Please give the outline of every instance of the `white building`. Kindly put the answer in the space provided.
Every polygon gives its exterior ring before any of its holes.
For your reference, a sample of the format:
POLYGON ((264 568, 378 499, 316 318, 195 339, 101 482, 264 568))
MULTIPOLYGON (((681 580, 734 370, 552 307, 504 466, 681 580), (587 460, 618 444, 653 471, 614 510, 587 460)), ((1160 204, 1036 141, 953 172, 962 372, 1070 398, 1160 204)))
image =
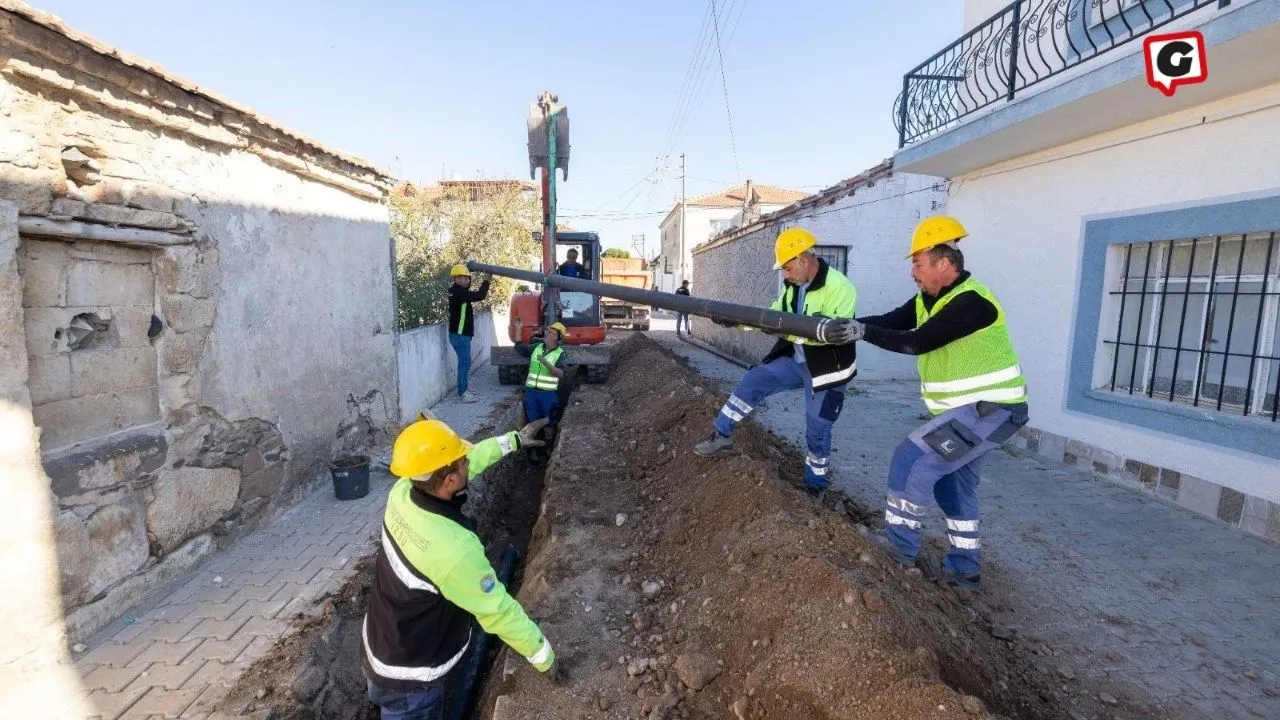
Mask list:
POLYGON ((1043 455, 1074 464, 1254 533, 1280 540, 1280 322, 1280 239, 1280 0, 1105 0, 1080 13, 1082 2, 969 0, 964 37, 906 75, 906 102, 897 106, 902 146, 895 159, 898 169, 952 178, 949 212, 966 224, 971 234, 961 244, 973 272, 1002 299, 1030 387, 1032 422, 1019 441, 1043 455), (1200 31, 1207 49, 1208 81, 1180 87, 1171 98, 1147 84, 1143 38, 1184 30, 1200 31), (1009 53, 1014 11, 1021 19, 1009 53))
POLYGON ((772 186, 755 184, 749 181, 743 185, 685 201, 683 214, 685 226, 683 239, 681 235, 681 203, 677 202, 660 223, 661 251, 655 271, 655 280, 661 290, 671 292, 686 279, 692 280, 692 251, 694 247, 732 228, 745 226, 760 216, 783 208, 805 197, 805 193, 772 186))
MULTIPOLYGON (((939 178, 894 172, 892 161, 884 163, 763 217, 753 223, 710 240, 694 250, 693 294, 745 305, 768 306, 781 291, 781 274, 774 270, 774 242, 779 232, 788 227, 802 227, 816 234, 819 243, 814 252, 850 278, 858 291, 857 315, 885 313, 913 297, 917 291, 904 258, 913 228, 923 216, 946 211, 946 183, 939 178)), ((775 342, 775 337, 720 327, 703 318, 692 318, 696 337, 745 362, 757 363, 775 342)), ((858 354, 859 379, 914 379, 917 373, 915 357, 883 352, 866 352, 858 354)))

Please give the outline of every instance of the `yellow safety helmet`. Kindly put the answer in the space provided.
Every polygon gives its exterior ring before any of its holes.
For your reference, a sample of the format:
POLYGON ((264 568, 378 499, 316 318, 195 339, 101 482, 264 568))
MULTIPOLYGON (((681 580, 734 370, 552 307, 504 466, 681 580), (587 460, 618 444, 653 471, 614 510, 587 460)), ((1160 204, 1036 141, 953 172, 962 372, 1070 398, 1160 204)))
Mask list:
POLYGON ((556 331, 559 339, 563 339, 567 331, 566 326, 560 322, 556 322, 549 326, 549 329, 556 331))
POLYGON ((389 469, 394 476, 414 478, 426 476, 457 461, 471 450, 472 444, 461 438, 441 420, 427 419, 412 423, 400 433, 393 446, 389 469))
POLYGON ((906 257, 910 258, 919 252, 942 244, 960 240, 968 235, 967 231, 961 223, 953 217, 942 215, 937 215, 925 218, 918 223, 913 233, 911 242, 910 251, 906 257))
POLYGON ((470 276, 471 272, 465 264, 460 263, 452 266, 450 273, 451 277, 466 276, 470 276))
POLYGON ((780 269, 788 262, 816 245, 818 239, 810 232, 802 228, 795 227, 783 230, 778 236, 775 243, 775 253, 776 263, 774 269, 780 269))

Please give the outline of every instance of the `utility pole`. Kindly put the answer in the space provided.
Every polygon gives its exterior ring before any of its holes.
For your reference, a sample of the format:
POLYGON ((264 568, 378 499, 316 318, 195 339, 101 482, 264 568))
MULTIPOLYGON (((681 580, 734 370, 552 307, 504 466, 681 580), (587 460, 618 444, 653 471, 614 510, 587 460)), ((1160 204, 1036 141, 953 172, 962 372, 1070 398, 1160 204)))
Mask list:
POLYGON ((683 281, 687 279, 685 240, 686 234, 686 157, 683 152, 680 157, 681 159, 681 199, 680 204, 681 208, 680 219, 680 256, 679 260, 680 280, 683 281))

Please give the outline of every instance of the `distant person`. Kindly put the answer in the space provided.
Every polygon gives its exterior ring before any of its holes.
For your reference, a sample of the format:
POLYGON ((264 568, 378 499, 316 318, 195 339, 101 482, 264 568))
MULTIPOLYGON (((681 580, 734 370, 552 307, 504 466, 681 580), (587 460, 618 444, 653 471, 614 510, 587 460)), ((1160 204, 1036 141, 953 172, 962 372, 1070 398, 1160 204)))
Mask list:
MULTIPOLYGON (((559 345, 568 328, 558 322, 553 324, 542 333, 542 343, 517 344, 513 347, 517 353, 530 359, 523 397, 523 403, 527 423, 547 418, 548 422, 541 438, 549 441, 554 438, 555 428, 559 417, 560 397, 559 390, 561 380, 565 377, 567 362, 564 346, 559 345)), ((549 452, 540 449, 529 453, 530 460, 536 464, 544 463, 549 452)), ((518 337, 522 332, 523 322, 517 318, 515 322, 518 337)))
POLYGON ((578 251, 570 248, 567 252, 567 260, 557 268, 557 274, 567 277, 587 279, 587 274, 585 269, 578 261, 578 251))
POLYGON ((495 635, 555 684, 564 683, 568 677, 543 633, 496 576, 470 518, 462 513, 469 481, 513 452, 542 445, 537 435, 545 420, 473 444, 457 436, 444 422, 428 418, 409 425, 394 441, 389 471, 399 479, 390 487, 362 633, 362 658, 369 700, 380 707, 382 720, 438 720, 444 717, 445 680, 464 656, 473 638, 473 619, 487 632, 495 635))
POLYGON ((484 301, 489 291, 490 281, 488 276, 482 281, 478 290, 472 291, 470 271, 465 264, 457 264, 450 268, 454 283, 449 289, 449 318, 448 335, 449 343, 456 355, 458 368, 457 393, 462 402, 471 403, 478 401, 476 394, 468 392, 468 384, 471 365, 471 347, 474 334, 474 314, 471 303, 484 301))
MULTIPOLYGON (((689 313, 678 313, 676 330, 678 336, 682 334, 681 331, 682 322, 685 329, 684 331, 691 334, 691 329, 689 323, 689 313)), ((689 285, 689 280, 683 280, 680 288, 675 291, 677 295, 690 296, 689 285)))

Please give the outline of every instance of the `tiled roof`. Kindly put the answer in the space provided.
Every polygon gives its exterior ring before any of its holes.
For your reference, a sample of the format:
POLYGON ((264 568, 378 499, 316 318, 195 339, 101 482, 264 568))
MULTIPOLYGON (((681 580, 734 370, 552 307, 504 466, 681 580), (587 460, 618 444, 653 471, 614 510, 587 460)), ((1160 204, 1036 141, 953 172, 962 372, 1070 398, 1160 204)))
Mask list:
POLYGON ((786 205, 806 197, 806 193, 799 191, 767 185, 763 185, 749 182, 727 190, 713 193, 686 201, 689 207, 737 207, 742 206, 749 188, 754 192, 759 203, 766 204, 786 205))

